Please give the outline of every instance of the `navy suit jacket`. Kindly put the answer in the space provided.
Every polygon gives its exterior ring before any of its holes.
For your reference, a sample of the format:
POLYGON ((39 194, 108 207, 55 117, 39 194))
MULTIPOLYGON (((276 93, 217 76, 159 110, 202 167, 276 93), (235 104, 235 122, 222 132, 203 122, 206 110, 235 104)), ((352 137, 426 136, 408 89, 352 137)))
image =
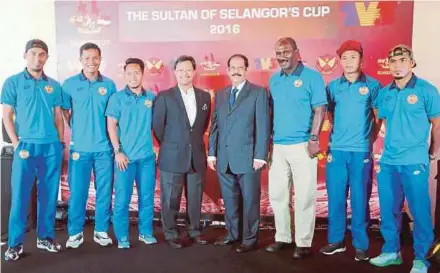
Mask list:
POLYGON ((181 173, 185 173, 189 171, 192 161, 197 172, 205 172, 207 167, 206 156, 206 152, 203 138, 209 124, 211 104, 211 98, 209 93, 194 87, 197 107, 197 112, 194 124, 191 127, 186 111, 185 106, 179 88, 176 86, 167 90, 160 92, 154 103, 153 110, 153 130, 156 137, 160 144, 159 157, 159 169, 166 172, 181 173))
POLYGON ((229 107, 229 99, 232 87, 230 86, 215 93, 215 109, 212 116, 209 143, 209 156, 216 156, 217 160, 217 171, 224 173, 227 171, 228 164, 231 171, 236 174, 241 174, 253 172, 253 159, 267 160, 268 144, 270 133, 270 117, 268 93, 265 88, 253 84, 247 81, 238 95, 232 108, 229 107))

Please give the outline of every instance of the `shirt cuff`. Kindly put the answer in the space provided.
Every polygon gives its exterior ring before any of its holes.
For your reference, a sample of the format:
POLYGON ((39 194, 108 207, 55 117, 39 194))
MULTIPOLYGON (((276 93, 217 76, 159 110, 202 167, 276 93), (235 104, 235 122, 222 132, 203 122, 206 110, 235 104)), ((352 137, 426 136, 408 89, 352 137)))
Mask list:
POLYGON ((258 159, 254 159, 254 162, 258 162, 261 163, 266 164, 268 163, 264 160, 258 159))
POLYGON ((215 161, 216 159, 216 157, 214 156, 208 156, 207 160, 211 162, 211 161, 215 161))

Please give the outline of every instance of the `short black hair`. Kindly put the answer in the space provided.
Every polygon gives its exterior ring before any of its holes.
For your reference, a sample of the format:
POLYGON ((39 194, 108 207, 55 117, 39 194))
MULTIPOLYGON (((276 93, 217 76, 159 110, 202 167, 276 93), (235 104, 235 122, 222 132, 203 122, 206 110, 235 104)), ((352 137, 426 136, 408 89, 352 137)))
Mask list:
POLYGON ((176 70, 177 64, 187 61, 190 61, 192 65, 194 70, 196 70, 196 63, 194 57, 186 55, 182 55, 178 57, 174 63, 174 70, 176 70))
POLYGON ((89 42, 84 44, 80 47, 80 55, 81 57, 84 50, 94 49, 98 51, 100 57, 101 55, 101 50, 98 45, 97 45, 93 43, 89 42))
POLYGON ((277 42, 276 45, 284 43, 286 43, 290 44, 293 50, 294 50, 298 49, 296 41, 293 38, 289 37, 282 37, 284 38, 280 38, 277 42))
POLYGON ((247 68, 249 67, 249 63, 248 59, 245 55, 241 54, 236 54, 232 55, 228 60, 227 63, 228 69, 230 66, 230 61, 234 58, 236 57, 241 58, 244 60, 245 67, 247 68))
POLYGON ((127 66, 130 64, 138 64, 140 67, 142 73, 144 73, 145 65, 143 61, 141 59, 137 58, 128 58, 125 63, 124 67, 124 71, 125 71, 127 66))

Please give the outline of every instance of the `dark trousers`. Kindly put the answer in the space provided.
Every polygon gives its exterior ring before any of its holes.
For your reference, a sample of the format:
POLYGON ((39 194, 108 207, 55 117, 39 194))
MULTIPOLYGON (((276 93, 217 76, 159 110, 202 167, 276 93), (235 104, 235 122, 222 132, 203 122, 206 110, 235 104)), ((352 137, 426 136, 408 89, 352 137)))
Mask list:
POLYGON ((226 228, 228 232, 229 239, 234 240, 241 239, 243 245, 251 245, 257 242, 257 238, 260 220, 260 202, 261 186, 260 182, 261 176, 260 177, 261 171, 259 170, 244 174, 233 174, 228 167, 227 172, 223 173, 217 172, 218 175, 225 207, 225 216, 226 228), (240 221, 240 213, 242 217, 242 232, 239 231, 240 221), (240 210, 241 197, 242 199, 242 214, 240 210))
POLYGON ((180 208, 181 197, 184 186, 185 186, 185 190, 187 219, 187 229, 188 235, 192 238, 200 235, 200 228, 201 206, 203 190, 203 183, 204 173, 195 172, 193 168, 187 173, 173 173, 160 171, 161 208, 161 211, 163 230, 166 240, 171 240, 179 238, 179 232, 176 222, 180 208))

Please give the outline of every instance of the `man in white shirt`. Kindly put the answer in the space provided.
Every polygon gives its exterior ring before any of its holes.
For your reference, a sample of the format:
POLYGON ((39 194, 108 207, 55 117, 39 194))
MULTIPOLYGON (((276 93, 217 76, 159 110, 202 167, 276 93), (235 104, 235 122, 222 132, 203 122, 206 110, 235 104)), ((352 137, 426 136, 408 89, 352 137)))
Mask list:
POLYGON ((210 115, 210 105, 211 101, 210 94, 193 86, 193 79, 195 74, 196 64, 193 56, 179 56, 174 65, 174 72, 178 85, 159 93, 153 106, 153 129, 156 137, 160 144, 159 157, 158 161, 160 173, 161 208, 163 231, 168 244, 174 248, 182 248, 183 244, 178 231, 176 221, 180 208, 180 203, 183 187, 186 186, 187 211, 189 222, 187 228, 188 234, 196 244, 208 244, 201 236, 199 224, 200 220, 203 185, 207 162, 203 137, 208 127, 210 115))

